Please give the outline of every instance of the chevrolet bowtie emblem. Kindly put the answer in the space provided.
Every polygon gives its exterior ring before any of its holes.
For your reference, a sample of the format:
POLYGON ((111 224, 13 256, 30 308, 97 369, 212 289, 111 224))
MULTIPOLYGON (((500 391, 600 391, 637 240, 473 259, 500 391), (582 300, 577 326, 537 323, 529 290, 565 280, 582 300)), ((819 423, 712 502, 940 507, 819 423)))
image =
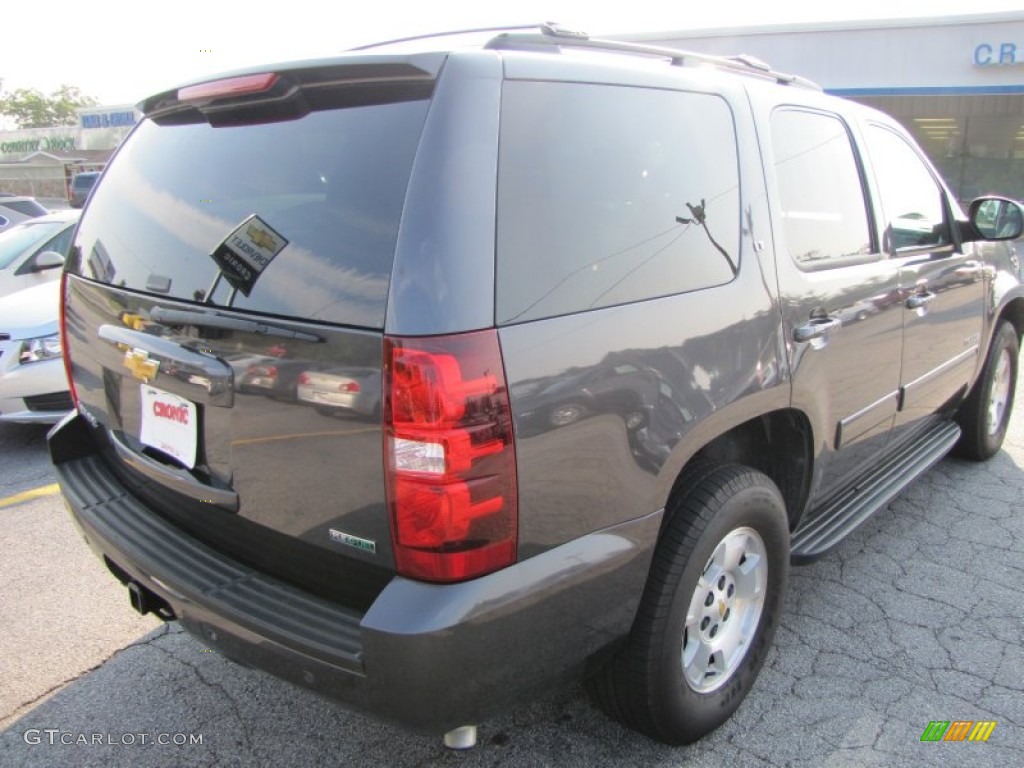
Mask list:
POLYGON ((128 350, 125 354, 123 365, 128 368, 134 378, 138 379, 144 383, 148 383, 157 377, 160 366, 160 360, 150 360, 147 351, 140 349, 134 348, 128 350))
POLYGON ((266 250, 274 250, 277 246, 277 242, 270 233, 253 225, 249 225, 247 229, 247 233, 255 245, 266 250))

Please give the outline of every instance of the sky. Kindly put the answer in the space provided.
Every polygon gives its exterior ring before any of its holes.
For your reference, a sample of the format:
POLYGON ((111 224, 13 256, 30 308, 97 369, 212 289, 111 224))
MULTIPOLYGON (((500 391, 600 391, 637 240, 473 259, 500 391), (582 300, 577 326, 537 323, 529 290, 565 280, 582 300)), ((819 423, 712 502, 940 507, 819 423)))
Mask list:
POLYGON ((35 88, 47 93, 64 84, 76 86, 105 105, 131 103, 184 82, 249 65, 335 54, 360 44, 444 30, 553 21, 593 35, 810 22, 927 17, 1022 10, 1022 0, 837 0, 728 0, 717 2, 674 2, 667 0, 513 0, 504 3, 462 0, 382 0, 355 3, 318 0, 286 0, 270 3, 260 0, 149 0, 46 0, 34 16, 19 3, 16 13, 5 13, 0 35, 0 94, 20 88, 35 88))

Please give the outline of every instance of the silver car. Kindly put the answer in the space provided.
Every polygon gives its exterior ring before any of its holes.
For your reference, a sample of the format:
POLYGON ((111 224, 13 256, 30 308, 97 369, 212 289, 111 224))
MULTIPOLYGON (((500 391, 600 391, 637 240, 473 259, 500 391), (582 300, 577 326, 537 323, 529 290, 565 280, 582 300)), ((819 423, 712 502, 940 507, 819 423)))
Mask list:
POLYGON ((60 281, 52 281, 0 298, 0 422, 55 423, 73 408, 63 362, 63 353, 58 324, 60 281))
POLYGON ((325 415, 341 415, 346 413, 366 417, 375 417, 380 414, 381 392, 379 371, 368 369, 348 367, 341 367, 320 371, 309 370, 300 374, 297 384, 297 398, 300 402, 312 405, 319 412, 325 415))
POLYGON ((74 227, 80 215, 80 211, 65 210, 26 220, 0 233, 0 297, 59 278, 64 258, 70 245, 74 227))

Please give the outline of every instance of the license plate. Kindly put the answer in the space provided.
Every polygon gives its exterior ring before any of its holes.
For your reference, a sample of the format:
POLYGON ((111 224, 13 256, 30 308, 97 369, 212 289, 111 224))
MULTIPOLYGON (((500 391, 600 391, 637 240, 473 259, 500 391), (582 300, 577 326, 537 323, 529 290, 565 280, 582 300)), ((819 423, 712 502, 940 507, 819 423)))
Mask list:
POLYGON ((140 440, 143 444, 157 449, 174 458, 190 469, 194 467, 197 450, 197 410, 195 404, 185 399, 146 384, 140 386, 141 396, 141 419, 140 440))

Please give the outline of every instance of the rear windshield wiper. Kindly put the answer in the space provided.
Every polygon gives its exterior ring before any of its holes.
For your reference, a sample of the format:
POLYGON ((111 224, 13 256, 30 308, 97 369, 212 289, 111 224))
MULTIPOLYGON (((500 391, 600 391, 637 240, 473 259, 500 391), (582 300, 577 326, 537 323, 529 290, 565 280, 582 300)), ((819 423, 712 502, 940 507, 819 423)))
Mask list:
POLYGON ((200 327, 217 328, 269 335, 317 343, 325 341, 323 337, 313 334, 281 326, 225 316, 214 312, 169 309, 157 306, 150 311, 150 317, 153 321, 167 325, 190 325, 200 327))

